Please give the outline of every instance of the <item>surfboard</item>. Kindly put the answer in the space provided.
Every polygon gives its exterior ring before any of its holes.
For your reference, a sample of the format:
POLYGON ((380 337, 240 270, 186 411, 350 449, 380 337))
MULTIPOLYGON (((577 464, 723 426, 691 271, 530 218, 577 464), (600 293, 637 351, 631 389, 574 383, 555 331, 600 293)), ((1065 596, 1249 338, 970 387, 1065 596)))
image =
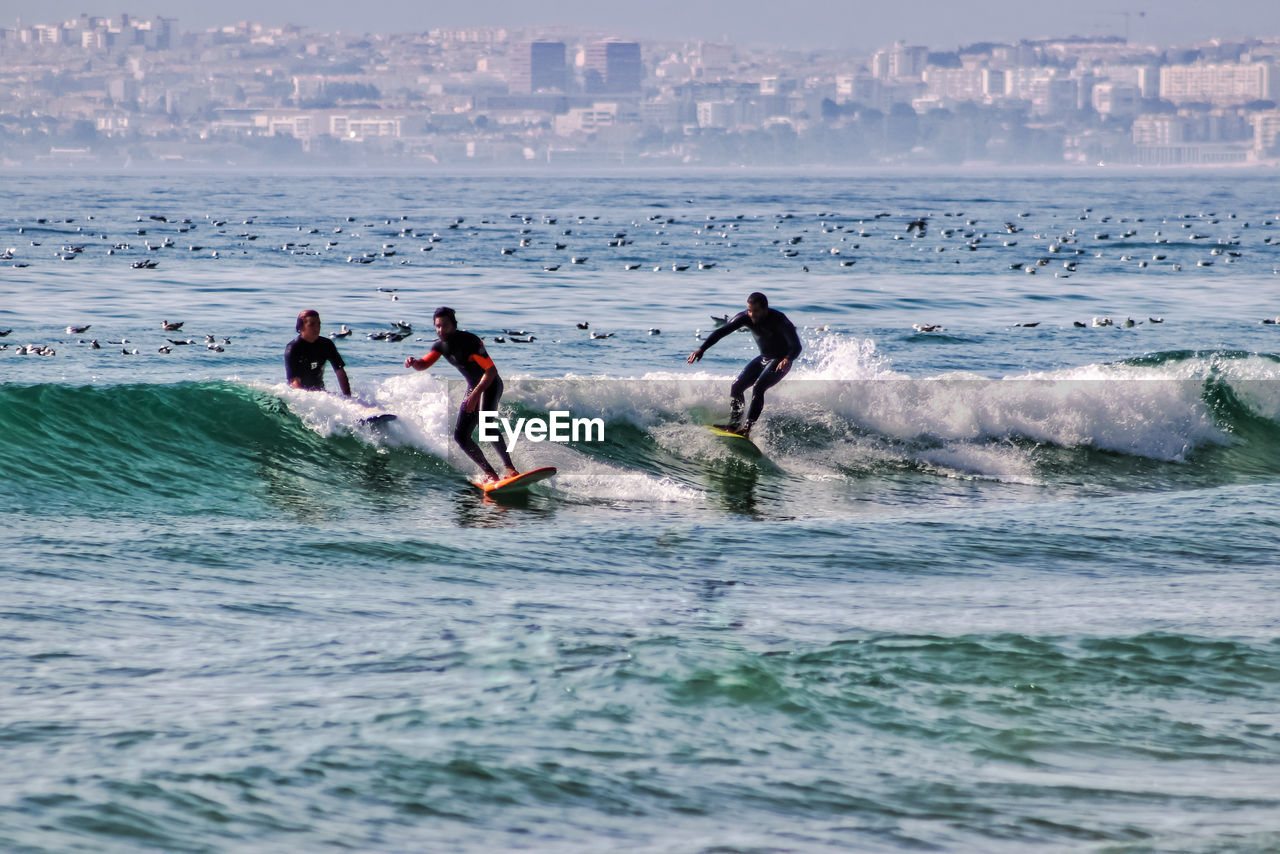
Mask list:
POLYGON ((706 429, 719 438, 734 451, 753 457, 762 457, 762 451, 746 436, 729 430, 717 425, 706 425, 706 429))
POLYGON ((384 424, 391 421, 396 420, 397 416, 391 413, 381 413, 359 419, 358 424, 369 426, 384 424))
POLYGON ((549 478, 557 473, 557 469, 553 467, 542 467, 524 472, 492 482, 482 482, 477 479, 471 479, 471 483, 484 491, 487 495, 507 495, 523 493, 532 485, 549 478))

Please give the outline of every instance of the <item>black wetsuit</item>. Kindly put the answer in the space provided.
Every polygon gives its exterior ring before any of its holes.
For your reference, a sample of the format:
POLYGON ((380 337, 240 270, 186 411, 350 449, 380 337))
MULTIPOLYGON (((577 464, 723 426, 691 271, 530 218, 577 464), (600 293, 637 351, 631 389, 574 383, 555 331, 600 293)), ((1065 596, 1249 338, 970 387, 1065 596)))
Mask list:
MULTIPOLYGON (((477 386, 487 369, 494 365, 479 337, 466 331, 456 330, 446 339, 438 339, 432 346, 430 352, 443 357, 462 373, 467 382, 468 394, 477 386)), ((466 410, 464 402, 459 412, 454 434, 455 441, 474 462, 490 476, 497 477, 496 472, 487 460, 478 444, 471 437, 479 423, 481 410, 495 411, 503 391, 503 384, 500 377, 495 376, 493 382, 483 391, 481 404, 469 414, 466 410)), ((515 470, 503 435, 494 446, 504 466, 515 470)))
POLYGON ((753 396, 746 420, 745 429, 749 430, 761 413, 764 403, 764 393, 783 378, 790 369, 778 370, 778 364, 784 357, 792 364, 802 351, 802 346, 793 323, 780 311, 770 308, 760 323, 753 323, 748 312, 744 310, 708 336, 700 348, 704 351, 720 340, 738 329, 746 328, 751 331, 761 352, 759 356, 748 363, 731 387, 731 414, 730 429, 736 431, 742 427, 742 414, 746 388, 753 387, 753 396))
POLYGON ((300 388, 312 390, 324 390, 324 362, 329 361, 336 370, 345 368, 345 364, 332 340, 322 337, 310 343, 300 336, 288 344, 285 351, 286 377, 291 384, 295 379, 300 381, 300 388))

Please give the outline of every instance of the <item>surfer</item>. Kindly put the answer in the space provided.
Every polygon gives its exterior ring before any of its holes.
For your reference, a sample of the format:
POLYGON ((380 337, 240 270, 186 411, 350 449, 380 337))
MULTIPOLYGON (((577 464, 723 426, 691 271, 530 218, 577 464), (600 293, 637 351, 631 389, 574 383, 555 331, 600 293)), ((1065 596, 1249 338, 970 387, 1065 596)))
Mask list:
MULTIPOLYGON (((452 308, 440 307, 434 312, 433 319, 438 338, 429 351, 421 358, 410 357, 405 360, 405 367, 421 371, 430 367, 442 356, 462 373, 467 382, 468 389, 456 421, 454 439, 462 449, 484 472, 489 481, 498 481, 499 477, 472 436, 479 423, 481 409, 488 411, 495 411, 503 391, 503 384, 493 361, 488 355, 482 340, 472 333, 458 329, 455 312, 452 308)), ((509 478, 518 474, 507 449, 506 438, 501 438, 494 446, 509 478)))
POLYGON ((317 310, 307 309, 297 315, 296 326, 299 335, 285 347, 286 377, 290 387, 311 390, 324 390, 324 364, 327 360, 332 365, 343 395, 350 396, 351 392, 344 362, 332 340, 320 337, 321 320, 317 310))
POLYGON ((760 355, 748 363, 731 387, 731 414, 729 423, 724 429, 747 437, 763 409, 765 392, 784 378, 803 349, 794 325, 782 312, 769 308, 767 297, 763 293, 753 292, 747 297, 747 308, 709 334, 701 346, 690 354, 687 360, 689 364, 699 361, 711 346, 736 330, 746 328, 751 331, 760 350, 760 355), (753 397, 744 422, 742 418, 745 392, 748 387, 753 388, 753 397))

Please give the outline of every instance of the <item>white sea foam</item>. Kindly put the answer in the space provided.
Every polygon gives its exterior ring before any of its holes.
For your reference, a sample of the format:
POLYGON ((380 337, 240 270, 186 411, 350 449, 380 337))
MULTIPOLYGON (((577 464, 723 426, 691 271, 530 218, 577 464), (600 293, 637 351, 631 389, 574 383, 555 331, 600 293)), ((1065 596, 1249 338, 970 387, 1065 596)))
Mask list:
MULTIPOLYGON (((1203 397, 1206 379, 1216 374, 1230 382, 1244 403, 1263 417, 1280 421, 1280 367, 1268 359, 1187 358, 1154 365, 1096 364, 994 379, 958 371, 916 379, 894 369, 872 340, 832 334, 811 340, 808 355, 787 380, 770 391, 764 418, 755 436, 769 460, 788 473, 804 478, 826 477, 833 471, 854 473, 881 466, 917 466, 958 477, 989 477, 1018 482, 1034 481, 1035 445, 1094 449, 1171 462, 1182 461, 1197 448, 1231 443, 1232 435, 1217 424, 1203 397)), ((695 426, 727 415, 730 375, 694 369, 621 377, 570 375, 558 378, 508 377, 502 413, 566 411, 576 418, 601 418, 609 425, 628 424, 649 433, 657 446, 671 455, 697 461, 727 459, 733 453, 695 426)), ((362 393, 374 408, 399 417, 370 440, 413 447, 467 468, 451 438, 459 381, 435 375, 409 374, 390 377, 362 393)), ((593 456, 590 449, 539 443, 520 448, 518 464, 556 465, 564 482, 574 478, 576 494, 603 498, 636 497, 645 500, 689 500, 695 492, 675 479, 640 472, 593 456), (627 474, 626 488, 616 485, 627 474)), ((369 408, 344 398, 274 387, 306 424, 318 432, 357 431, 369 408)))

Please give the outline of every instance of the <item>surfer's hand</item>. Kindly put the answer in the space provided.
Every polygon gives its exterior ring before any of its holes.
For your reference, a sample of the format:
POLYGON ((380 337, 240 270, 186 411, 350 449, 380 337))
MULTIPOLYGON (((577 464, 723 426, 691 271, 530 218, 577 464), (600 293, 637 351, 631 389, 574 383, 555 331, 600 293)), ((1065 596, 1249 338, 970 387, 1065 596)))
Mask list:
POLYGON ((417 366, 416 363, 418 360, 414 357, 409 357, 405 359, 404 367, 409 368, 416 369, 417 366))
POLYGON ((788 371, 791 365, 791 359, 784 357, 777 363, 777 371, 781 373, 788 371))
POLYGON ((700 360, 704 356, 704 351, 700 348, 690 354, 687 360, 687 364, 692 364, 700 360))
POLYGON ((467 396, 464 402, 464 411, 470 413, 475 411, 479 402, 479 395, 473 393, 467 396))

